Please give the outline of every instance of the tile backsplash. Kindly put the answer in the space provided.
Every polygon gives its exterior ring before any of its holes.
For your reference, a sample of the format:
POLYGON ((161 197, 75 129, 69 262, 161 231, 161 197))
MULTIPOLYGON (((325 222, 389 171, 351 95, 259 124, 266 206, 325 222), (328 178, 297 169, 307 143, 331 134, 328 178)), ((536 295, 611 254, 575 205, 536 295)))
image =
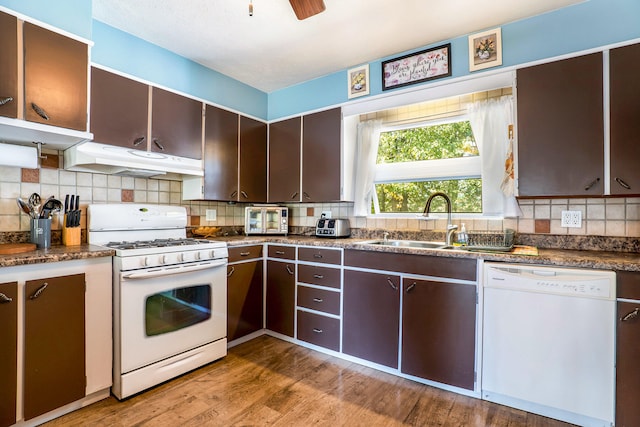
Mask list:
MULTIPOLYGON (((89 203, 125 203, 129 202, 159 204, 183 205, 188 209, 191 225, 231 226, 240 227, 244 224, 244 204, 231 204, 223 202, 191 201, 181 201, 181 181, 125 177, 92 173, 74 172, 45 167, 35 170, 6 167, 0 167, 0 231, 29 231, 29 218, 21 212, 16 202, 17 197, 27 198, 34 191, 45 197, 53 195, 61 199, 67 194, 79 194, 83 211, 89 203), (216 221, 206 221, 207 209, 216 209, 216 221)), ((464 222, 468 230, 479 230, 499 231, 505 228, 514 228, 518 233, 587 236, 640 237, 640 198, 615 198, 566 199, 519 199, 522 216, 518 218, 492 219, 476 218, 455 218, 454 223, 459 225, 464 222), (567 228, 560 225, 562 210, 579 210, 583 219, 581 228, 567 228)), ((296 227, 313 227, 323 211, 331 211, 333 217, 350 218, 352 228, 381 229, 404 231, 444 230, 446 226, 445 218, 423 219, 417 216, 408 218, 353 217, 353 203, 290 204, 290 225, 296 227)), ((52 229, 60 229, 60 222, 55 214, 52 229)), ((86 229, 86 215, 83 215, 82 227, 86 229)))

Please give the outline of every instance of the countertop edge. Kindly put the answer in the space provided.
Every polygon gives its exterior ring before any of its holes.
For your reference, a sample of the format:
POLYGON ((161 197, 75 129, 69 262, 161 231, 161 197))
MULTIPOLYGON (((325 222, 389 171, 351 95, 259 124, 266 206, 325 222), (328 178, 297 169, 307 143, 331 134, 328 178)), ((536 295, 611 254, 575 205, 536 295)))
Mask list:
POLYGON ((95 258, 104 257, 110 257, 114 255, 116 251, 99 246, 85 244, 77 246, 53 246, 50 248, 21 253, 13 254, 0 255, 0 267, 7 267, 36 264, 95 258))

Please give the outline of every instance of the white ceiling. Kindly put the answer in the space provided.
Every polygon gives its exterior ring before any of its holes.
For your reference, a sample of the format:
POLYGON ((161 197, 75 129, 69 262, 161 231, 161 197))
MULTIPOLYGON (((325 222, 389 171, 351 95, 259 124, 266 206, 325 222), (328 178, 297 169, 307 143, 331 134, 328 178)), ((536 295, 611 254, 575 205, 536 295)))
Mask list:
POLYGON ((479 31, 584 1, 579 0, 450 0, 324 0, 327 11, 299 22, 287 0, 253 0, 254 16, 248 14, 249 0, 93 0, 93 18, 183 56, 267 93, 361 64, 463 35, 479 31))

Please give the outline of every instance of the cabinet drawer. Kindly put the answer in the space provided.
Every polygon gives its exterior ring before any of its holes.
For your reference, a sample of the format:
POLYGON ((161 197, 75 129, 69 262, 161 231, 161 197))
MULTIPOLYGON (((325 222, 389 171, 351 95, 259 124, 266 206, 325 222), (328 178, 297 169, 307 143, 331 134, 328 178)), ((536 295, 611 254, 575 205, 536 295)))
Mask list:
POLYGON ((324 249, 312 247, 300 247, 298 251, 299 259, 301 261, 305 261, 321 263, 334 264, 341 265, 341 253, 339 250, 331 249, 324 249))
POLYGON ((340 289, 340 269, 307 265, 299 264, 298 267, 298 281, 301 282, 336 288, 340 289))
POLYGON ((640 300, 640 272, 633 272, 620 271, 616 272, 617 282, 617 298, 631 299, 636 300, 640 300))
POLYGON ((268 245, 268 257, 273 258, 280 258, 294 260, 295 258, 295 247, 291 246, 284 246, 268 245))
POLYGON ((298 311, 297 316, 297 339, 336 351, 339 351, 339 327, 340 323, 338 319, 332 318, 303 311, 298 311))
POLYGON ((340 314, 340 292, 319 289, 303 286, 298 286, 297 303, 298 306, 303 307, 336 315, 340 314))
POLYGON ((229 259, 229 263, 244 260, 258 258, 262 258, 263 245, 256 245, 254 246, 230 247, 228 249, 229 259))

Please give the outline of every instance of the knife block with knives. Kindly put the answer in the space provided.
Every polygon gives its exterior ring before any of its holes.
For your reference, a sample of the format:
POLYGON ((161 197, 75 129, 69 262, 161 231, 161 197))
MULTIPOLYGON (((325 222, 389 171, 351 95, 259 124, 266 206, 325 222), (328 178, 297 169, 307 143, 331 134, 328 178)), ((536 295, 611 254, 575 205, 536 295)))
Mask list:
POLYGON ((65 205, 64 203, 65 212, 62 230, 62 244, 68 246, 81 245, 81 228, 80 226, 81 212, 79 208, 79 195, 71 195, 67 194, 65 197, 65 205))

